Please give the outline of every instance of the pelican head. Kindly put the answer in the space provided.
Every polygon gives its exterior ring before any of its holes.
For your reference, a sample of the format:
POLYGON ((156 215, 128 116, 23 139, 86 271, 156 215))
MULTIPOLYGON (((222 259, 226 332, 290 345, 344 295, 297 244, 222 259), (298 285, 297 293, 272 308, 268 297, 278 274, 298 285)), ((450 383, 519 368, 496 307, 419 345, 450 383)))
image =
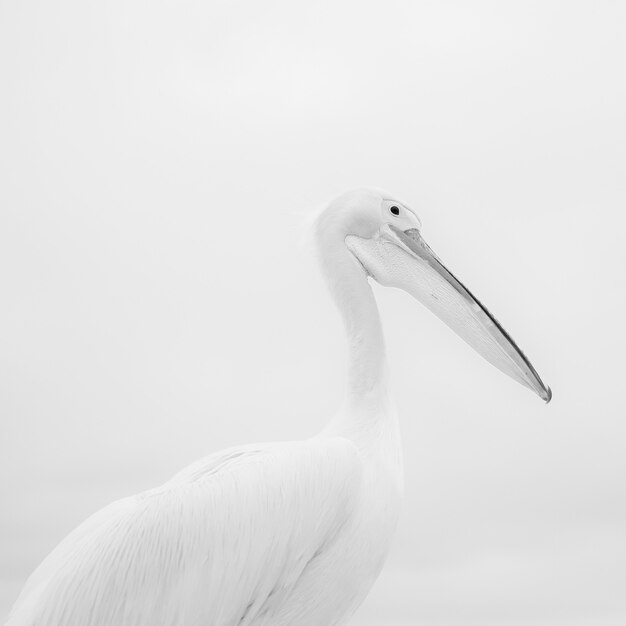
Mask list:
POLYGON ((501 371, 534 392, 548 403, 552 394, 528 359, 507 332, 487 309, 445 266, 426 243, 421 233, 422 224, 416 213, 404 203, 383 191, 375 189, 363 189, 346 193, 332 201, 318 219, 318 239, 341 239, 364 273, 382 285, 399 288, 407 292, 429 309, 484 358, 501 371))

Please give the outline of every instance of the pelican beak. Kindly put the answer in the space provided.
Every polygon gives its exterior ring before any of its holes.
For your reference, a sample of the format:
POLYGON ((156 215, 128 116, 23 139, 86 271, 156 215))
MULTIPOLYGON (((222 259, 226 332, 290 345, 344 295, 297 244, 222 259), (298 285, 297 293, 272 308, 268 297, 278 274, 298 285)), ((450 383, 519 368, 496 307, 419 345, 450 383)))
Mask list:
POLYGON ((409 293, 434 313, 468 344, 499 370, 533 391, 547 403, 551 400, 552 394, 550 388, 544 384, 532 364, 496 319, 444 265, 423 239, 418 229, 401 230, 386 224, 377 242, 375 254, 382 263, 373 266, 384 270, 373 277, 383 284, 399 287, 409 293))

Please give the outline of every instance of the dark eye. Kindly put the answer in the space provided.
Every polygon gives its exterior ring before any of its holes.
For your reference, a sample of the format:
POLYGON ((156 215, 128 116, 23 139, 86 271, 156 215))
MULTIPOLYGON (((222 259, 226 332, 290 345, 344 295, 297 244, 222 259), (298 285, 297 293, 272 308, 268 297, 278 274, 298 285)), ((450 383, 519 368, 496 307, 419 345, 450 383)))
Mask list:
POLYGON ((396 206, 391 206, 390 209, 390 211, 393 215, 398 216, 400 213, 400 209, 396 206))

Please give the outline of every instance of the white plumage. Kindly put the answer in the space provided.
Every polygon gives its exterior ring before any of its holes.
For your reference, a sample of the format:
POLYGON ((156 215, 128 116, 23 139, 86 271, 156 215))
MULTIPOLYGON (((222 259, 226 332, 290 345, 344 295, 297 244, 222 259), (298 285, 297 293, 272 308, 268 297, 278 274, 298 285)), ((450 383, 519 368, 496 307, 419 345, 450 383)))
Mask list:
POLYGON ((327 626, 344 623, 363 600, 382 567, 397 520, 402 491, 401 448, 395 411, 389 395, 384 344, 380 322, 368 275, 382 283, 404 288, 440 315, 444 321, 498 367, 549 400, 549 392, 521 352, 482 306, 421 246, 419 218, 403 204, 376 190, 361 190, 338 197, 316 218, 315 235, 322 269, 345 324, 348 342, 348 377, 344 404, 322 433, 308 441, 241 446, 216 453, 189 466, 161 487, 118 501, 96 513, 76 529, 45 559, 27 582, 10 615, 6 626, 327 626), (437 310, 443 295, 454 311, 450 317, 437 310))
POLYGON ((375 496, 363 491, 363 464, 356 446, 344 437, 326 437, 310 441, 239 447, 212 455, 190 466, 161 487, 115 502, 88 519, 64 540, 31 577, 8 624, 117 624, 121 625, 220 624, 331 624, 336 614, 357 607, 363 595, 363 576, 370 585, 383 561, 384 545, 371 555, 363 551, 380 531, 371 519, 369 524, 358 524, 363 517, 356 512, 368 505, 363 499, 375 496))

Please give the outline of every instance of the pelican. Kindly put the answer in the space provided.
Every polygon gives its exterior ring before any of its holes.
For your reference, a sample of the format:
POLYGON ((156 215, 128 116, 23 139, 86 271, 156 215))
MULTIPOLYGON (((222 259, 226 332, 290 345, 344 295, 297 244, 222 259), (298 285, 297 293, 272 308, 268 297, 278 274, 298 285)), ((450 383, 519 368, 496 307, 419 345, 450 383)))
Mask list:
POLYGON ((91 516, 56 547, 28 579, 9 616, 7 626, 323 626, 344 624, 361 604, 382 569, 397 522, 404 485, 397 414, 390 396, 383 332, 370 280, 406 291, 432 311, 489 362, 548 402, 552 393, 502 326, 443 264, 424 241, 418 215, 404 203, 377 189, 362 189, 345 193, 327 204, 313 222, 313 238, 324 278, 345 325, 348 353, 346 388, 343 404, 321 433, 305 441, 252 444, 219 451, 190 465, 161 486, 115 502, 91 516))

